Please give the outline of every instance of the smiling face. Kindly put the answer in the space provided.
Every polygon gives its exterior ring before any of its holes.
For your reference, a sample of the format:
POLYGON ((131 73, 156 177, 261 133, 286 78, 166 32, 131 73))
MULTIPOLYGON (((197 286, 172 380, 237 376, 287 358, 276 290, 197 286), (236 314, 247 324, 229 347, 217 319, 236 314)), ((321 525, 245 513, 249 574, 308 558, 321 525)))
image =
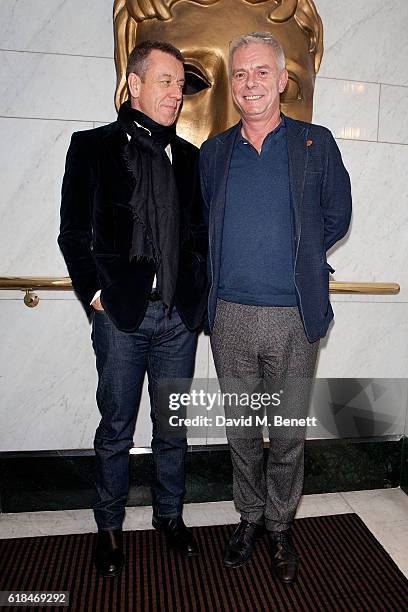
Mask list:
POLYGON ((176 121, 183 97, 184 77, 184 68, 182 63, 173 56, 154 48, 149 55, 147 61, 147 68, 143 78, 132 72, 128 78, 128 85, 131 97, 131 106, 145 114, 158 123, 164 126, 170 126, 176 121))
POLYGON ((280 94, 284 91, 288 78, 287 69, 279 70, 277 64, 274 50, 269 44, 261 43, 250 43, 237 48, 233 53, 231 65, 231 92, 233 100, 239 111, 244 121, 252 121, 273 122, 279 116, 280 108, 280 94))

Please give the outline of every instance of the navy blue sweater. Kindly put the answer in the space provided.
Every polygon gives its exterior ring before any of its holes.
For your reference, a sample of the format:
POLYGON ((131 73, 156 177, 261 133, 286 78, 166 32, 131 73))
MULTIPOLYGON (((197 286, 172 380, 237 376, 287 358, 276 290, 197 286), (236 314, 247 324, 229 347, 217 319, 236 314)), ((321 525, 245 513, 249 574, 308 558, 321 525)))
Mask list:
POLYGON ((291 212, 286 129, 284 120, 264 140, 260 154, 241 135, 237 140, 232 156, 227 186, 221 258, 220 280, 218 290, 218 297, 224 300, 238 303, 263 306, 297 306, 293 277, 293 265, 291 212))

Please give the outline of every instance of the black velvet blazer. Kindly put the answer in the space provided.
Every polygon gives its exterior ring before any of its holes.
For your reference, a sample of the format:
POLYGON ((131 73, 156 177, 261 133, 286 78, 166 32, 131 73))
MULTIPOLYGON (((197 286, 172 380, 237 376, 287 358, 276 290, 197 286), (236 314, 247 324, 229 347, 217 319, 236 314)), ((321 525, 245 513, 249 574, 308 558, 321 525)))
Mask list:
MULTIPOLYGON (((127 332, 135 331, 143 319, 147 306, 155 271, 151 263, 146 262, 128 261, 132 235, 132 216, 129 204, 133 188, 134 178, 126 166, 123 151, 129 139, 118 121, 105 126, 73 134, 67 156, 62 188, 61 223, 58 243, 64 256, 74 289, 90 318, 94 309, 89 305, 97 290, 101 288, 101 301, 105 310, 118 329, 127 332)), ((203 221, 198 171, 198 149, 177 136, 172 146, 172 163, 179 195, 180 209, 180 239, 173 249, 179 249, 179 268, 175 299, 175 304, 183 321, 190 330, 198 329, 202 324, 206 307, 206 295, 207 291, 206 268, 207 232, 203 221)))

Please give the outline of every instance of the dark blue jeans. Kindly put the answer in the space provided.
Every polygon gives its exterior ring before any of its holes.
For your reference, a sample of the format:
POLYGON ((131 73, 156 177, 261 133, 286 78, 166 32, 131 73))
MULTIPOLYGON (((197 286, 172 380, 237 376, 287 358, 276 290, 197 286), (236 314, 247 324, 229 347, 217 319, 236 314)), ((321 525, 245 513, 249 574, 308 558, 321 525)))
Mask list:
POLYGON ((170 318, 166 315, 161 302, 149 302, 145 316, 138 330, 133 333, 125 333, 118 330, 103 311, 95 312, 92 331, 92 338, 98 374, 97 403, 102 418, 96 431, 94 445, 96 456, 96 500, 94 506, 95 519, 99 529, 114 529, 122 527, 129 488, 129 450, 133 445, 133 437, 141 396, 144 377, 147 371, 151 409, 151 417, 153 425, 152 446, 154 469, 154 480, 152 487, 153 511, 156 516, 175 517, 181 513, 185 491, 185 458, 187 443, 184 435, 177 437, 166 435, 158 428, 160 380, 175 379, 175 383, 179 388, 181 379, 191 379, 193 375, 197 338, 197 334, 187 330, 175 308, 170 318))

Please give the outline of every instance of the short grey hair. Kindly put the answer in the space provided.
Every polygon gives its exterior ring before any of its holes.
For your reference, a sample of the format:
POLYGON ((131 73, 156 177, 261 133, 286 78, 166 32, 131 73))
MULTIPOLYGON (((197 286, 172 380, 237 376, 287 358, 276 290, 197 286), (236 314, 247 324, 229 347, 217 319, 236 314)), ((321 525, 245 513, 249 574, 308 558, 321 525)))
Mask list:
POLYGON ((229 51, 229 76, 232 77, 232 64, 233 56, 236 50, 246 45, 255 43, 259 44, 260 43, 270 45, 273 49, 278 70, 281 71, 285 68, 285 56, 283 48, 276 38, 268 32, 255 32, 240 36, 232 40, 229 51))

